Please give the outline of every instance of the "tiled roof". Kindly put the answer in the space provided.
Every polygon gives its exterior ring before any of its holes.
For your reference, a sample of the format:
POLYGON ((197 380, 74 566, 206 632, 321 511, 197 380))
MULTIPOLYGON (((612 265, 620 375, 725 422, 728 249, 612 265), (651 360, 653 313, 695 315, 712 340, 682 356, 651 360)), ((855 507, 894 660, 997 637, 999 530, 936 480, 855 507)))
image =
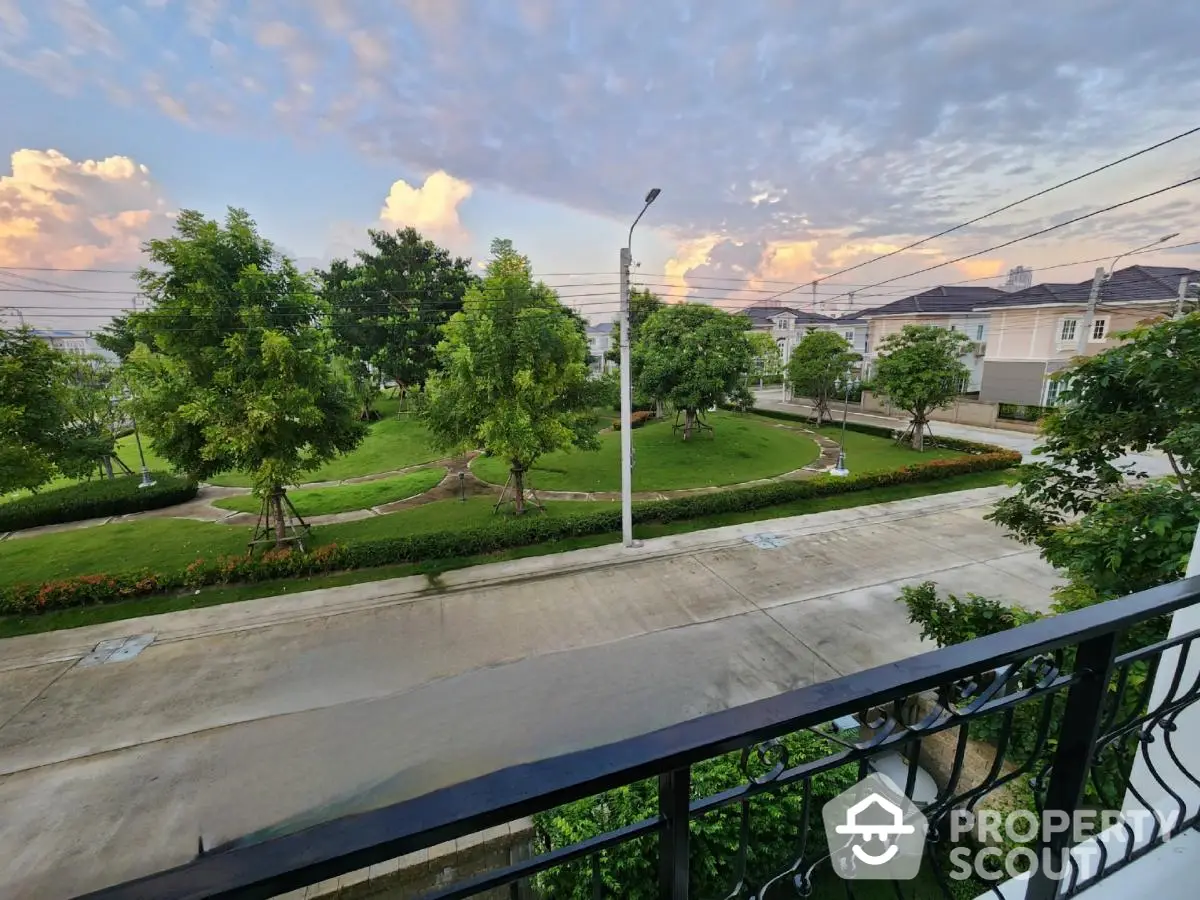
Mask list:
MULTIPOLYGON (((1200 272, 1190 268, 1161 266, 1131 266, 1116 271, 1105 283, 1099 299, 1106 303, 1137 301, 1174 300, 1177 296, 1180 277, 1200 278, 1200 272)), ((1051 283, 1034 285, 1021 291, 1004 294, 977 307, 981 310, 1051 304, 1078 305, 1087 303, 1091 291, 1092 279, 1071 284, 1051 283)))
POLYGON ((967 286, 939 286, 918 294, 908 296, 883 306, 857 313, 858 317, 904 314, 969 312, 978 306, 998 296, 1005 296, 1004 292, 996 288, 967 286))
POLYGON ((754 306, 741 310, 757 325, 766 324, 770 318, 783 313, 791 313, 799 323, 808 324, 828 323, 836 321, 834 318, 810 311, 787 307, 765 306, 754 306))
POLYGON ((592 324, 587 327, 587 332, 590 334, 607 334, 612 332, 614 328, 614 323, 610 322, 602 322, 604 323, 592 324))

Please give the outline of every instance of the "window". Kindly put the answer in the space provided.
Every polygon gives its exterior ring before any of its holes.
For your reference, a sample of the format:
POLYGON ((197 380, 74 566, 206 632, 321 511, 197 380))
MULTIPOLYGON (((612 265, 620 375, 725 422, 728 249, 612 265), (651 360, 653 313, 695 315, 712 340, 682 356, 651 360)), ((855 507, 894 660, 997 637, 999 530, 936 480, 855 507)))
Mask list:
POLYGON ((1076 340, 1077 319, 1072 318, 1062 319, 1060 330, 1059 343, 1067 343, 1076 340))
POLYGON ((1059 396, 1066 387, 1067 383, 1065 379, 1059 380, 1047 380, 1045 406, 1053 406, 1057 405, 1059 396))
POLYGON ((953 324, 949 326, 949 330, 952 332, 956 332, 957 330, 957 326, 953 324))
POLYGON ((848 343, 853 344, 854 338, 854 331, 845 331, 844 334, 844 338, 848 343))
POLYGON ((1104 341, 1106 334, 1106 319, 1099 318, 1094 321, 1090 338, 1093 341, 1104 341))
POLYGON ((982 341, 984 336, 985 325, 981 323, 976 326, 976 332, 975 341, 982 341))

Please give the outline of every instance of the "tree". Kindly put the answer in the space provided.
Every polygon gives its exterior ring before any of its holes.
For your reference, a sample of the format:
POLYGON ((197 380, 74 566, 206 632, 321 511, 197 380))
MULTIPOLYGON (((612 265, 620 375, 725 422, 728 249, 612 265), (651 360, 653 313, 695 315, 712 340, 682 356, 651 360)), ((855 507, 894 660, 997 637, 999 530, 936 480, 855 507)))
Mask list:
POLYGON ((1034 452, 1043 459, 1021 467, 1016 493, 998 503, 988 518, 1007 528, 1019 541, 1039 547, 1045 559, 1066 573, 1070 584, 1058 596, 1068 609, 1146 589, 1182 577, 1200 514, 1200 370, 1200 312, 1181 319, 1143 325, 1120 336, 1128 342, 1077 362, 1054 376, 1060 382, 1059 407, 1042 421, 1042 441, 1034 452), (1122 456, 1152 449, 1165 453, 1174 477, 1148 482, 1133 465, 1117 462, 1122 456))
POLYGON ((666 400, 685 413, 683 438, 688 441, 697 425, 699 412, 722 402, 737 389, 750 363, 751 349, 746 330, 749 321, 743 316, 734 316, 715 307, 698 304, 664 305, 642 324, 638 341, 632 350, 638 389, 647 395, 666 400))
POLYGON ((832 421, 829 405, 830 397, 851 379, 853 364, 862 357, 851 350, 849 343, 840 335, 831 331, 818 330, 808 333, 794 349, 788 364, 788 378, 794 395, 812 399, 817 426, 826 420, 832 421))
POLYGON ((963 380, 969 376, 969 371, 960 359, 971 342, 964 334, 935 326, 904 325, 901 332, 887 336, 880 345, 874 381, 877 390, 894 406, 909 413, 912 447, 923 451, 924 434, 931 414, 936 409, 948 406, 959 393, 963 380))
POLYGON ((752 371, 756 376, 773 380, 782 373, 782 354, 779 346, 769 333, 758 331, 749 331, 747 337, 750 343, 752 359, 752 371))
POLYGON ((317 322, 321 310, 308 280, 262 236, 245 211, 230 208, 223 224, 186 209, 177 216, 174 237, 149 241, 145 250, 157 269, 142 268, 136 277, 152 308, 133 315, 135 328, 150 335, 153 347, 140 343, 127 362, 135 384, 133 408, 154 449, 179 469, 200 480, 231 469, 248 472, 270 515, 277 547, 286 536, 283 489, 338 454, 352 450, 364 436, 346 380, 331 370, 329 341, 317 322))
POLYGON ((354 261, 334 260, 327 271, 320 273, 323 297, 329 307, 330 322, 340 352, 350 360, 356 378, 367 378, 368 366, 388 380, 394 381, 403 397, 409 387, 423 385, 435 362, 434 349, 440 338, 439 328, 460 308, 467 288, 479 279, 470 272, 470 260, 452 256, 449 252, 410 227, 394 232, 369 230, 371 249, 356 251, 354 261))
POLYGON ((62 448, 56 463, 60 472, 69 477, 83 477, 92 474, 99 464, 110 479, 114 476, 112 463, 116 441, 116 432, 123 417, 119 369, 99 355, 72 356, 67 362, 64 383, 64 399, 67 421, 62 448))
MULTIPOLYGON (((124 361, 134 349, 139 339, 133 322, 128 315, 120 315, 115 317, 98 332, 93 335, 95 342, 103 349, 115 355, 119 360, 124 361)), ((141 339, 146 340, 144 334, 141 339)))
MULTIPOLYGON (((642 288, 631 288, 629 295, 630 346, 636 345, 642 326, 649 317, 664 306, 663 301, 648 289, 642 288)), ((609 361, 620 364, 620 346, 619 339, 620 331, 619 318, 614 319, 612 334, 616 343, 604 354, 609 361)), ((636 381, 636 364, 633 370, 636 381)))
POLYGON ((574 319, 546 284, 533 281, 529 259, 516 253, 508 240, 494 240, 484 280, 467 291, 462 308, 442 328, 443 339, 435 348, 439 367, 427 380, 421 412, 436 440, 449 450, 482 449, 507 460, 515 490, 515 513, 525 513, 525 475, 540 456, 551 451, 573 447, 593 450, 598 444, 591 410, 594 390, 588 376, 586 341, 574 319))
POLYGON ((19 489, 36 489, 54 476, 56 463, 65 447, 68 421, 65 387, 67 368, 66 356, 35 335, 31 329, 24 327, 12 331, 0 329, 0 495, 19 489))

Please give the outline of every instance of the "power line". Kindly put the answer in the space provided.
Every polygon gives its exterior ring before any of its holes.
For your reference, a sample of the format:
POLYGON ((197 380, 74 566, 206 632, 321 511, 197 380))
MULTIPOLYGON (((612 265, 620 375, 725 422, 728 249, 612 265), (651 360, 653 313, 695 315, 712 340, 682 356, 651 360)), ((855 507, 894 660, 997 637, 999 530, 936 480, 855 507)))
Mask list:
MULTIPOLYGON (((1200 131, 1199 125, 1169 138, 1049 187, 990 211, 965 222, 866 261, 847 267, 816 281, 824 281, 888 258, 979 222, 1020 205, 1147 153, 1194 134, 1200 131)), ((799 288, 791 288, 775 296, 782 296, 799 288)))

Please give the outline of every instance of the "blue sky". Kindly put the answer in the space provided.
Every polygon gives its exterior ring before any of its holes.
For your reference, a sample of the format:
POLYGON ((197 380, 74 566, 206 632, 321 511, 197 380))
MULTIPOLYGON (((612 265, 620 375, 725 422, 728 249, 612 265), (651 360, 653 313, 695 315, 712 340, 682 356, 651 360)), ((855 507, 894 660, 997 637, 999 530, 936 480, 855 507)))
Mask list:
MULTIPOLYGON (((510 236, 541 272, 613 272, 624 235, 649 186, 664 189, 634 239, 643 279, 667 295, 740 305, 835 272, 1189 127, 1200 106, 1199 8, 1171 1, 1068 0, 975 5, 929 0, 886 6, 866 0, 810 4, 773 0, 725 4, 695 0, 360 0, 0 0, 0 305, 23 305, 29 318, 58 326, 87 326, 129 301, 126 270, 137 264, 141 241, 169 231, 174 210, 194 207, 217 217, 228 204, 248 208, 266 235, 305 264, 319 265, 364 243, 366 228, 414 225, 457 252, 481 258, 493 236, 510 236), (87 295, 50 294, 46 280, 96 291, 87 295), (73 268, 123 270, 111 274, 60 271, 73 268)), ((931 244, 823 283, 819 293, 830 312, 849 308, 843 293, 1005 240, 1063 218, 1197 174, 1197 136, 931 244)), ((1018 263, 1039 268, 1119 252, 1169 232, 1200 241, 1193 187, 1053 235, 877 290, 877 302, 936 282, 997 276, 1018 263)), ((592 319, 610 315, 608 297, 579 304, 592 319)), ((1053 281, 1087 277, 1092 265, 1054 269, 1053 281)), ((566 293, 604 293, 565 286, 603 281, 553 275, 566 293)), ((1155 262, 1196 262, 1193 249, 1155 255, 1155 262)))

